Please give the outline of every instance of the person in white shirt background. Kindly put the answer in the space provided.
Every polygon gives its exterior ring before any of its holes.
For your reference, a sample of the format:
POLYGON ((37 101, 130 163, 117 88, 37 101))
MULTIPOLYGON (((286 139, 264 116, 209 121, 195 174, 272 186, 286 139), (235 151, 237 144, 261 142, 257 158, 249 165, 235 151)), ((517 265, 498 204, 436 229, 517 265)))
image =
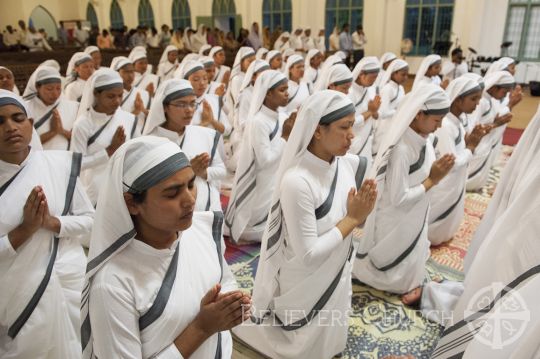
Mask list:
POLYGON ((365 54, 364 51, 364 46, 367 42, 367 41, 362 25, 358 25, 356 30, 352 35, 353 54, 354 64, 355 65, 363 58, 365 54))

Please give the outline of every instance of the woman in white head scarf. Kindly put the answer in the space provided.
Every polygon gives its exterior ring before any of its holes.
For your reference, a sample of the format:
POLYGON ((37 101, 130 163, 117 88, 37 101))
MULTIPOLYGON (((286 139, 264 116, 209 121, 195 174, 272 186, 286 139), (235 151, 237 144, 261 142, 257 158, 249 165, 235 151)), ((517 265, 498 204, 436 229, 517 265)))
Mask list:
POLYGON ((250 297, 234 290, 237 285, 223 257, 224 245, 221 233, 222 212, 193 212, 197 193, 193 183, 195 175, 188 159, 177 145, 165 139, 152 136, 145 136, 125 143, 113 156, 106 169, 106 177, 96 214, 96 227, 92 234, 82 306, 82 345, 84 357, 193 358, 207 358, 217 356, 231 358, 232 341, 228 330, 249 317, 250 297), (247 308, 246 317, 242 318, 242 304, 247 308))
POLYGON ((244 137, 244 132, 247 121, 249 121, 249 111, 251 102, 253 98, 254 83, 255 83, 257 77, 263 72, 270 69, 269 64, 263 60, 255 60, 249 66, 240 89, 239 99, 232 114, 233 121, 232 125, 233 129, 228 144, 226 144, 225 150, 227 155, 226 160, 227 167, 231 172, 235 172, 238 159, 239 149, 244 137))
MULTIPOLYGON (((505 71, 509 72, 513 76, 515 76, 516 68, 516 61, 509 57, 503 57, 490 65, 486 73, 486 76, 494 72, 501 71, 505 71)), ((514 106, 521 102, 523 95, 522 89, 520 85, 516 84, 515 88, 502 100, 502 104, 507 107, 511 110, 514 106)))
POLYGON ((165 80, 173 78, 175 70, 178 68, 178 49, 173 45, 168 45, 163 52, 158 65, 157 74, 160 78, 161 81, 165 81, 165 80))
POLYGON ((283 63, 283 58, 281 52, 277 50, 270 50, 266 56, 266 60, 269 64, 272 70, 281 70, 283 63))
POLYGON ((496 71, 484 77, 485 87, 482 99, 478 107, 469 124, 470 132, 476 125, 480 124, 489 126, 489 134, 483 137, 475 152, 468 168, 468 173, 467 190, 470 191, 478 190, 485 185, 489 177, 489 173, 500 153, 503 135, 507 124, 512 120, 512 115, 509 111, 508 107, 501 102, 515 86, 515 79, 508 71, 496 71))
POLYGON ((273 70, 268 70, 259 75, 255 83, 246 129, 238 158, 238 163, 226 216, 225 222, 232 240, 237 241, 241 239, 260 242, 265 225, 267 215, 270 208, 271 197, 275 184, 275 175, 283 149, 295 119, 289 119, 281 126, 279 118, 278 108, 286 105, 288 96, 287 87, 287 78, 280 72, 273 70))
POLYGON ((325 54, 327 49, 326 46, 325 30, 320 28, 319 33, 315 40, 316 44, 316 48, 324 55, 325 54))
MULTIPOLYGON (((435 54, 432 54, 425 57, 419 67, 414 80, 412 89, 414 90, 422 84, 430 84, 430 83, 444 87, 446 87, 441 81, 440 73, 442 66, 442 60, 440 56, 435 54)), ((444 82, 447 86, 448 81, 444 82)))
POLYGON ((134 86, 133 85, 135 77, 135 72, 133 64, 131 60, 123 56, 114 57, 110 67, 119 73, 123 81, 124 88, 122 101, 120 106, 124 111, 129 112, 136 116, 138 122, 137 125, 139 132, 141 132, 150 106, 150 96, 147 91, 134 86))
POLYGON ((301 108, 298 115, 298 122, 292 132, 286 145, 276 176, 276 186, 272 196, 272 205, 263 239, 253 294, 254 311, 252 321, 260 325, 235 328, 235 334, 260 352, 272 358, 331 358, 345 349, 348 330, 348 312, 350 305, 352 259, 355 252, 352 230, 363 223, 375 204, 376 190, 374 181, 367 181, 362 185, 368 166, 368 158, 346 154, 353 136, 354 106, 348 97, 336 91, 324 90, 311 96, 301 108))
POLYGON ((93 204, 97 203, 99 191, 103 184, 106 165, 110 156, 127 140, 139 136, 140 132, 137 129, 137 118, 132 114, 125 111, 120 107, 123 96, 123 81, 118 72, 105 68, 95 72, 86 84, 75 123, 73 128, 70 146, 70 151, 83 153, 83 161, 81 177, 84 186, 93 204))
POLYGON ((283 32, 276 41, 273 48, 275 50, 282 51, 290 47, 289 41, 290 35, 290 33, 288 32, 283 32))
POLYGON ((182 41, 184 46, 183 49, 187 51, 193 51, 192 46, 193 34, 194 30, 190 28, 192 27, 187 26, 184 30, 182 41))
MULTIPOLYGON (((446 154, 436 161, 432 134, 440 125, 441 119, 449 112, 450 100, 440 86, 429 84, 421 87, 407 95, 395 116, 398 120, 385 135, 368 177, 376 177, 379 194, 375 210, 369 216, 364 229, 364 237, 359 246, 353 273, 357 279, 377 289, 402 295, 402 303, 410 305, 419 301, 421 296, 429 294, 430 290, 422 290, 421 286, 425 277, 425 264, 429 256, 430 243, 427 236, 427 218, 429 211, 429 203, 427 192, 444 178, 454 164, 454 156, 446 154)), ((432 302, 422 304, 425 308, 432 302)))
POLYGON ((190 48, 192 52, 197 53, 199 52, 201 48, 205 45, 208 45, 207 40, 207 29, 205 25, 204 24, 200 24, 196 32, 191 38, 191 46, 190 48))
POLYGON ((198 194, 195 209, 199 211, 221 210, 220 195, 220 182, 226 175, 226 170, 223 161, 221 148, 223 144, 221 136, 217 131, 192 124, 193 115, 198 105, 193 88, 187 80, 172 79, 165 82, 156 93, 143 134, 167 138, 179 146, 191 161, 196 177, 195 183, 198 194))
POLYGON ((396 59, 389 66, 379 84, 381 103, 379 110, 379 118, 376 123, 372 146, 372 151, 374 156, 377 154, 380 143, 385 134, 390 128, 392 124, 392 120, 399 106, 405 95, 404 87, 403 86, 408 78, 409 66, 407 62, 400 59, 396 59))
POLYGON ((3 329, 0 334, 0 351, 2 357, 21 358, 81 358, 79 329, 80 323, 80 305, 86 257, 77 237, 90 233, 93 222, 93 209, 78 179, 82 155, 65 151, 38 151, 32 143, 33 125, 23 100, 12 92, 1 89, 0 94, 0 175, 0 283, 2 290, 0 305, 0 325, 3 329))
POLYGON ((146 50, 143 49, 137 50, 134 48, 130 53, 128 57, 133 64, 135 72, 135 76, 133 86, 146 91, 149 93, 152 98, 159 85, 160 80, 159 76, 152 73, 152 65, 148 65, 148 60, 146 50))
POLYGON ((446 91, 451 102, 450 111, 443 120, 441 127, 434 133, 438 140, 435 149, 437 155, 449 153, 455 155, 455 164, 449 174, 435 187, 428 194, 430 205, 430 211, 428 219, 428 238, 433 245, 438 245, 451 239, 458 229, 463 219, 465 199, 465 186, 467 178, 467 168, 475 150, 486 131, 483 125, 479 125, 467 136, 462 124, 465 115, 473 112, 482 98, 482 90, 477 81, 466 77, 460 77, 450 83, 446 91))
POLYGON ((353 80, 352 73, 347 66, 341 63, 339 63, 328 67, 322 71, 319 79, 314 86, 314 91, 320 91, 328 89, 339 91, 347 95, 352 84, 353 80))
POLYGON ((201 61, 188 61, 183 65, 179 74, 180 78, 190 81, 193 87, 194 92, 197 97, 196 101, 198 105, 193 116, 192 124, 214 129, 220 133, 225 135, 229 135, 231 130, 231 126, 223 108, 223 99, 216 95, 207 93, 208 85, 208 76, 201 61))
POLYGON ((70 59, 66 72, 66 85, 64 89, 64 93, 67 99, 74 101, 80 102, 84 89, 87 80, 91 77, 95 70, 92 57, 84 52, 77 52, 70 59))
POLYGON ((305 68, 304 79, 314 85, 318 78, 320 71, 320 66, 323 60, 323 54, 317 49, 312 49, 308 51, 305 60, 305 68))
POLYGON ((199 55, 202 56, 208 56, 210 49, 211 51, 212 46, 208 44, 202 45, 198 52, 199 55))
POLYGON ((255 50, 257 51, 261 48, 263 44, 262 37, 259 30, 260 30, 259 27, 258 23, 254 22, 251 27, 248 37, 248 42, 251 47, 255 50))
POLYGON ((39 135, 44 149, 49 150, 68 150, 71 136, 71 131, 77 115, 79 104, 78 102, 68 100, 62 96, 61 78, 60 74, 56 69, 46 66, 40 65, 30 77, 24 92, 24 97, 28 110, 28 114, 34 121, 34 127, 39 135))
POLYGON ((97 70, 101 68, 102 56, 100 50, 97 46, 89 46, 84 49, 85 53, 91 56, 94 62, 94 69, 97 70))
POLYGON ((220 97, 224 96, 225 92, 225 84, 218 82, 214 81, 216 73, 216 66, 215 62, 213 58, 209 56, 203 56, 198 60, 203 64, 204 68, 207 73, 209 84, 206 93, 216 95, 220 97))
POLYGON ((215 46, 209 51, 209 56, 213 58, 216 65, 216 72, 215 76, 212 80, 219 83, 223 83, 228 86, 230 75, 230 67, 225 65, 226 57, 224 49, 220 46, 215 46))
POLYGON ((14 77, 13 72, 9 69, 3 66, 0 66, 0 89, 7 90, 5 91, 10 91, 17 95, 20 95, 19 89, 16 86, 14 77))
POLYGON ((397 57, 394 53, 390 52, 387 52, 382 55, 380 59, 380 63, 381 71, 380 71, 376 81, 375 80, 375 85, 381 87, 380 83, 387 69, 390 65, 397 57))
POLYGON ((265 60, 267 53, 268 55, 269 50, 263 47, 260 47, 256 52, 256 59, 263 60, 265 60))
POLYGON ((255 52, 252 48, 248 47, 241 47, 238 51, 232 68, 226 97, 227 105, 229 108, 229 110, 233 109, 238 99, 239 89, 243 81, 244 76, 251 62, 255 60, 255 52))
POLYGON ((372 146, 374 122, 380 117, 378 112, 381 101, 378 90, 374 84, 380 70, 379 62, 377 58, 372 56, 368 56, 361 59, 357 64, 352 72, 353 82, 352 86, 348 94, 355 107, 356 113, 353 129, 355 136, 350 152, 354 154, 361 154, 366 157, 371 158, 372 154, 372 146))
POLYGON ((285 111, 287 116, 298 109, 302 104, 310 95, 313 92, 311 82, 304 80, 305 66, 305 61, 302 56, 295 54, 288 58, 285 70, 285 76, 289 79, 288 84, 289 88, 288 89, 289 94, 288 101, 285 111))

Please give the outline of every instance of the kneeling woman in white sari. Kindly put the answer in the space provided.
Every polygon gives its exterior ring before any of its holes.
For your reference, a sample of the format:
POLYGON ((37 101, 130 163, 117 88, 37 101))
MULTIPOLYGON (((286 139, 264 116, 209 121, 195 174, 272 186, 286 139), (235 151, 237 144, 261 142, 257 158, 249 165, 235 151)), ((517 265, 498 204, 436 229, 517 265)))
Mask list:
POLYGON ((275 70, 269 70, 260 74, 255 83, 253 97, 248 117, 249 119, 240 150, 238 163, 233 184, 231 196, 226 215, 226 225, 229 230, 230 237, 235 241, 241 239, 260 242, 262 237, 271 203, 271 197, 275 184, 275 176, 284 147, 293 125, 296 116, 292 116, 282 124, 279 118, 278 108, 286 105, 288 97, 287 79, 282 73, 275 70))
POLYGON ((431 84, 439 85, 444 88, 449 84, 447 79, 443 82, 441 82, 440 74, 442 67, 442 60, 440 56, 435 54, 432 54, 425 57, 420 65, 415 77, 413 84, 412 90, 415 90, 422 85, 431 84))
POLYGON ((286 146, 277 175, 277 186, 272 197, 272 207, 264 235, 254 289, 254 311, 252 319, 256 326, 245 325, 234 329, 237 335, 260 352, 272 358, 330 358, 345 350, 352 290, 351 285, 352 260, 355 252, 352 230, 363 223, 373 208, 377 195, 375 182, 367 179, 362 185, 370 160, 365 157, 347 154, 353 137, 354 107, 350 99, 337 91, 325 90, 312 95, 299 110, 298 120, 286 146))
POLYGON ((187 80, 178 80, 174 79, 165 81, 160 87, 154 99, 143 134, 157 136, 166 138, 178 145, 190 160, 192 168, 196 176, 195 183, 198 193, 195 211, 221 210, 220 193, 220 182, 226 175, 226 170, 218 147, 223 146, 221 134, 212 129, 191 125, 193 114, 197 106, 196 99, 192 86, 187 80))
POLYGON ((100 187, 103 185, 103 177, 108 159, 122 143, 140 134, 137 128, 137 121, 134 115, 121 109, 120 105, 123 98, 123 80, 117 72, 110 69, 102 69, 97 71, 89 81, 85 89, 73 130, 70 150, 83 154, 83 164, 81 178, 87 192, 93 204, 96 204, 100 187))
POLYGON ((157 74, 159 77, 161 82, 165 81, 165 80, 174 78, 174 73, 178 66, 178 50, 176 46, 172 45, 168 45, 163 52, 158 65, 157 74))
POLYGON ((357 279, 377 289, 403 295, 402 300, 406 305, 418 302, 422 293, 422 286, 426 274, 425 264, 430 254, 427 223, 429 208, 428 191, 446 176, 454 164, 454 155, 446 154, 436 161, 432 134, 441 124, 443 117, 449 112, 450 102, 442 87, 434 85, 424 85, 407 95, 395 116, 399 120, 385 136, 374 162, 371 175, 376 176, 379 192, 376 208, 366 222, 364 239, 360 243, 353 273, 357 279))
POLYGON ((77 52, 72 57, 69 62, 66 72, 66 84, 64 89, 64 93, 67 99, 74 101, 80 102, 83 94, 86 83, 95 71, 92 57, 90 55, 83 52, 77 52))
POLYGON ((65 151, 38 151, 29 146, 32 135, 32 119, 27 117, 27 111, 21 98, 8 91, 0 90, 0 285, 2 292, 0 299, 0 358, 81 358, 79 330, 81 292, 84 282, 84 267, 87 259, 76 236, 89 234, 92 229, 94 210, 78 179, 82 155, 65 151))
POLYGON ((24 92, 24 98, 29 111, 29 117, 34 118, 34 127, 39 135, 44 149, 49 150, 68 150, 71 136, 71 131, 76 118, 79 106, 79 102, 71 101, 62 96, 61 81, 60 73, 56 69, 46 66, 39 66, 31 76, 24 92))
POLYGON ((477 106, 482 95, 482 90, 477 81, 466 77, 460 77, 451 82, 446 91, 451 102, 450 112, 443 119, 441 127, 434 133, 437 140, 435 147, 437 155, 449 153, 455 155, 455 163, 449 174, 436 186, 428 193, 430 208, 428 224, 428 238, 434 246, 450 240, 457 231, 462 221, 464 215, 465 193, 465 188, 467 177, 467 167, 479 142, 486 133, 486 128, 480 124, 467 136, 462 124, 467 114, 471 114, 477 106))
POLYGON ((232 340, 228 330, 249 317, 250 297, 235 290, 236 282, 223 256, 224 244, 221 233, 223 218, 222 212, 194 212, 196 189, 194 185, 195 176, 188 159, 177 145, 165 139, 152 136, 146 136, 126 142, 113 156, 107 168, 106 180, 96 212, 96 220, 90 247, 85 286, 83 290, 81 340, 85 358, 231 358, 232 340))

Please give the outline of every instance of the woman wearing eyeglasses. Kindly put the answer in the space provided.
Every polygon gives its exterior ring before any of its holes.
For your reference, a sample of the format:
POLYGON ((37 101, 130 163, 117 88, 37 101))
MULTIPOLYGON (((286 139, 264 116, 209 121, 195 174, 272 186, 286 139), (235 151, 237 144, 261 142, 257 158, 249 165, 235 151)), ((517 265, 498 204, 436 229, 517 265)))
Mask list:
POLYGON ((218 147, 223 146, 220 133, 212 129, 200 126, 191 125, 192 118, 197 107, 196 96, 189 81, 173 79, 163 83, 158 90, 153 100, 143 133, 145 135, 152 135, 167 138, 178 145, 190 160, 192 168, 196 175, 195 184, 197 188, 197 198, 195 206, 195 211, 221 211, 219 188, 219 181, 226 176, 226 169, 218 147))

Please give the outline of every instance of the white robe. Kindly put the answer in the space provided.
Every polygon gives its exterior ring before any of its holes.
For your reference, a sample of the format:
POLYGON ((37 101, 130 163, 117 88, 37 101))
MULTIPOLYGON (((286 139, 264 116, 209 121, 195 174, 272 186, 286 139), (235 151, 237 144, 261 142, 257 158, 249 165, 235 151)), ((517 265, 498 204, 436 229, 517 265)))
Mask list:
MULTIPOLYGON (((253 151, 254 155, 254 178, 249 178, 250 181, 255 180, 255 184, 252 190, 255 194, 249 205, 246 205, 245 210, 250 212, 236 211, 232 216, 228 211, 226 223, 228 227, 235 226, 235 221, 244 221, 248 218, 245 229, 242 232, 240 238, 249 241, 256 241, 260 242, 266 225, 266 220, 271 204, 271 199, 275 184, 275 177, 286 141, 281 136, 282 127, 279 120, 279 113, 271 110, 263 105, 260 111, 249 121, 253 121, 253 125, 247 128, 251 131, 244 134, 246 136, 250 136, 253 144, 253 148, 248 148, 247 143, 240 148, 240 151, 253 151)), ((231 200, 229 204, 229 210, 235 203, 235 198, 242 198, 242 193, 237 193, 238 189, 236 182, 232 190, 231 200)), ((233 236, 233 240, 239 240, 233 236)), ((245 191, 248 192, 250 187, 245 191)))
POLYGON ((453 80, 467 73, 468 73, 468 67, 466 63, 464 62, 459 63, 461 64, 457 64, 451 61, 447 61, 445 62, 444 62, 442 67, 441 74, 441 76, 442 74, 444 79, 453 80))
POLYGON ((437 139, 436 152, 438 157, 448 154, 453 154, 455 157, 455 164, 447 176, 428 192, 428 196, 430 203, 430 210, 428 222, 428 238, 433 245, 437 245, 449 240, 458 230, 464 215, 465 197, 465 188, 467 176, 467 170, 468 164, 472 157, 472 152, 466 148, 465 139, 465 131, 461 123, 461 119, 456 117, 452 113, 448 113, 443 120, 442 125, 435 133, 437 139))
MULTIPOLYGON (((491 168, 497 159, 502 145, 502 137, 507 126, 501 126, 492 130, 490 133, 483 137, 476 149, 468 169, 467 191, 472 191, 480 189, 487 182, 491 168)), ((472 131, 477 124, 489 125, 493 123, 497 115, 501 114, 501 107, 500 102, 493 98, 485 91, 473 117, 469 123, 469 131, 472 131)))
POLYGON ((214 120, 222 124, 225 128, 224 133, 225 136, 229 135, 231 131, 232 127, 230 123, 227 115, 224 110, 223 99, 218 96, 214 94, 205 94, 196 100, 199 104, 193 115, 191 123, 193 125, 200 125, 203 108, 202 101, 205 100, 209 103, 212 109, 214 120))
POLYGON ((386 84, 384 85, 380 93, 381 103, 379 110, 379 119, 376 121, 375 126, 372 147, 373 153, 376 154, 384 135, 390 128, 392 119, 396 112, 398 107, 405 95, 404 87, 391 80, 386 84))
POLYGON ((138 89, 146 91, 146 89, 151 82, 154 86, 154 92, 158 90, 157 89, 160 83, 160 77, 147 71, 145 74, 141 74, 137 72, 135 72, 135 78, 133 84, 133 86, 138 88, 138 89))
POLYGON ((349 153, 360 155, 371 158, 372 154, 372 146, 374 126, 374 122, 378 122, 371 117, 366 119, 361 115, 368 110, 368 105, 376 96, 376 90, 374 86, 366 88, 353 83, 348 95, 355 107, 355 121, 353 127, 354 136, 349 153))
POLYGON ((231 70, 230 67, 229 67, 225 65, 221 65, 220 67, 216 66, 216 73, 214 78, 213 81, 220 83, 222 83, 224 78, 225 74, 231 70))
POLYGON ((354 276, 361 281, 377 289, 399 294, 405 293, 421 285, 425 276, 425 264, 430 255, 427 222, 429 206, 428 196, 422 183, 429 175, 435 156, 431 136, 427 139, 419 135, 409 127, 391 153, 386 170, 385 183, 375 208, 368 219, 365 226, 364 242, 374 244, 367 252, 362 252, 361 245, 353 270, 354 276))
POLYGON ((304 76, 303 79, 311 83, 311 85, 314 85, 317 80, 321 70, 313 68, 312 66, 308 66, 305 70, 304 76))
POLYGON ((158 66, 157 74, 160 78, 160 82, 163 82, 169 79, 173 79, 174 77, 175 71, 178 67, 178 64, 174 64, 167 61, 168 62, 160 63, 158 66))
MULTIPOLYGON (((368 158, 349 155, 335 159, 331 164, 306 151, 299 164, 286 172, 282 180, 280 190, 280 201, 283 214, 285 235, 287 245, 284 255, 285 259, 276 279, 279 283, 279 291, 273 298, 273 314, 264 320, 262 325, 246 325, 233 329, 236 335, 263 354, 273 358, 330 358, 344 350, 346 345, 352 288, 351 283, 352 260, 355 250, 351 234, 344 239, 336 224, 347 214, 347 199, 350 188, 359 187, 367 170, 368 158), (298 323, 313 310, 314 315, 308 323, 298 323), (280 321, 286 325, 269 325, 280 321)), ((260 318, 265 308, 257 308, 256 316, 260 318)))
POLYGON ((197 195, 195 207, 195 211, 221 211, 220 192, 220 182, 226 175, 226 170, 218 147, 223 146, 221 136, 217 131, 203 127, 190 125, 185 127, 184 135, 179 136, 177 132, 168 130, 160 126, 156 127, 149 135, 154 135, 160 137, 164 137, 179 145, 182 150, 190 160, 200 154, 207 153, 212 158, 207 169, 207 179, 196 176, 195 183, 197 190, 197 195))
MULTIPOLYGON (((194 212, 192 226, 180 234, 177 241, 168 249, 158 250, 136 239, 132 240, 123 250, 108 261, 92 280, 89 297, 89 311, 93 337, 93 347, 95 355, 100 358, 183 358, 173 342, 193 320, 200 310, 200 300, 217 282, 222 284, 222 293, 236 289, 236 282, 223 256, 225 248, 221 233, 222 216, 221 212, 194 212), (177 250, 177 260, 176 275, 168 296, 158 298, 158 293, 165 279, 167 270, 177 250), (164 311, 153 322, 146 315, 160 298, 166 300, 164 311)), ((214 358, 220 339, 222 358, 230 358, 232 353, 232 340, 229 331, 213 334, 189 357, 195 359, 214 358)))
POLYGON ((248 120, 248 115, 253 92, 253 86, 250 85, 241 91, 238 101, 232 114, 233 121, 231 134, 228 142, 225 146, 226 160, 227 167, 231 172, 235 172, 238 159, 238 156, 241 144, 243 140, 245 127, 248 120))
POLYGON ((0 358, 81 358, 80 331, 80 310, 81 292, 84 281, 86 260, 83 250, 76 237, 89 233, 92 227, 94 210, 77 177, 80 166, 80 155, 62 151, 32 151, 20 166, 0 161, 0 188, 16 175, 0 197, 0 287, 2 291, 0 298, 0 358), (15 252, 8 238, 8 233, 21 224, 23 220, 23 208, 32 189, 38 185, 42 187, 46 196, 50 214, 57 217, 62 225, 56 240, 54 234, 41 228, 20 247, 15 252), (7 329, 12 329, 25 308, 30 308, 31 314, 12 340, 7 329), (39 283, 45 283, 44 291, 33 309, 30 305, 31 299, 38 290, 39 283), (47 282, 42 281, 46 278, 46 271, 55 249, 57 250, 53 269, 47 282))
POLYGON ((66 86, 64 90, 64 94, 68 100, 79 102, 80 102, 86 82, 86 80, 82 80, 81 78, 77 78, 76 80, 70 83, 66 86))
MULTIPOLYGON (((127 91, 125 88, 123 91, 123 99, 121 105, 121 109, 131 114, 135 109, 135 102, 137 94, 139 94, 146 110, 150 108, 150 96, 147 91, 137 87, 132 87, 130 91, 127 91)), ((142 133, 146 117, 144 113, 140 112, 137 116, 137 128, 140 133, 142 133)))
POLYGON ((244 72, 240 72, 230 78, 229 83, 229 87, 228 92, 226 97, 227 105, 231 110, 235 106, 238 100, 238 97, 240 93, 240 90, 245 74, 244 72))
POLYGON ((92 107, 89 112, 81 117, 77 118, 73 129, 70 150, 83 154, 83 160, 81 178, 83 184, 90 199, 94 205, 97 203, 99 189, 105 179, 105 172, 107 163, 109 158, 106 149, 110 144, 114 134, 119 126, 123 126, 126 137, 126 141, 134 137, 138 137, 140 133, 137 129, 137 123, 133 114, 126 112, 119 107, 112 116, 96 112, 92 107), (101 130, 102 132, 95 136, 101 130))
POLYGON ((308 82, 302 81, 299 84, 289 79, 288 84, 288 95, 289 93, 288 102, 285 111, 288 115, 297 110, 305 100, 309 97, 312 90, 310 88, 311 85, 308 82))
MULTIPOLYGON (((71 131, 76 118, 79 106, 78 102, 72 101, 62 98, 57 101, 57 103, 49 106, 45 105, 36 95, 36 97, 26 102, 29 111, 28 116, 34 119, 34 126, 38 134, 40 135, 50 131, 50 125, 52 117, 52 110, 56 109, 59 113, 62 121, 62 125, 65 130, 71 131)), ((47 142, 42 144, 44 150, 67 150, 69 147, 69 141, 63 136, 59 134, 52 138, 47 142)))

